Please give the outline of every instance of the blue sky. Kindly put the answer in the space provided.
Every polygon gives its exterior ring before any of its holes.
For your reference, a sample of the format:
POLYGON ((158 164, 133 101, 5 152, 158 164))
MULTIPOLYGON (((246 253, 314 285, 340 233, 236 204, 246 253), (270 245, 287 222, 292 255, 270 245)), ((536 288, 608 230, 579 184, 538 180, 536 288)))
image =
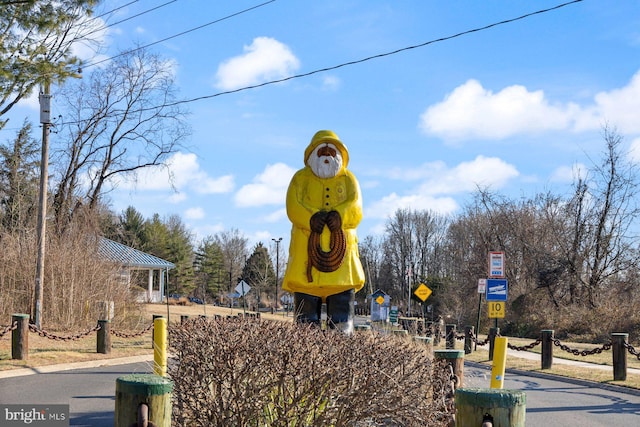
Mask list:
MULTIPOLYGON (((604 148, 601 129, 605 124, 618 130, 631 156, 640 162, 640 3, 635 0, 586 0, 520 20, 378 58, 245 91, 217 96, 222 92, 320 70, 444 38, 562 4, 558 1, 303 0, 249 1, 178 0, 111 27, 102 34, 106 57, 124 48, 155 43, 150 49, 173 61, 181 99, 208 98, 187 103, 193 133, 187 148, 170 159, 176 187, 172 189, 165 171, 142 176, 135 189, 122 185, 112 195, 112 208, 119 213, 131 204, 145 216, 178 214, 198 238, 235 227, 253 243, 283 236, 286 244, 291 228, 285 212, 285 193, 292 174, 303 165, 303 152, 316 130, 331 129, 339 135, 350 151, 350 169, 361 183, 365 216, 358 230, 359 238, 383 232, 386 219, 400 207, 456 214, 478 185, 513 197, 526 197, 549 190, 565 194, 576 171, 599 161, 604 148), (215 23, 211 22, 262 4, 254 9, 215 23)), ((106 23, 113 23, 164 4, 166 0, 136 1, 114 13, 106 23)), ((108 11, 131 2, 127 0, 107 0, 102 9, 108 11)))

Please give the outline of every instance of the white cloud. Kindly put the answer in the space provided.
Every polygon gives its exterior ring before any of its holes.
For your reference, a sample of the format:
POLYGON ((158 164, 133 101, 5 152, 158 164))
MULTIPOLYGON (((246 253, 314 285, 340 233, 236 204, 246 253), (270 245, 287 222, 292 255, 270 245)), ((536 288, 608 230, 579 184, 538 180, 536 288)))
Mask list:
POLYGON ((265 222, 272 223, 274 223, 286 220, 288 221, 287 216, 286 209, 282 208, 264 217, 265 222))
POLYGON ((323 89, 331 91, 336 90, 340 87, 341 83, 341 81, 338 77, 330 75, 324 75, 322 78, 322 85, 323 89))
POLYGON ((458 205, 451 195, 474 191, 479 187, 496 189, 504 186, 510 180, 519 176, 519 173, 515 167, 498 158, 479 156, 471 161, 463 162, 449 170, 443 162, 427 163, 416 169, 405 169, 402 174, 397 171, 392 171, 390 178, 415 181, 420 183, 413 190, 402 196, 394 192, 367 207, 366 211, 367 216, 377 218, 386 218, 397 210, 407 208, 414 210, 430 210, 445 214, 453 212, 458 209, 458 205))
POLYGON ((235 204, 240 207, 252 207, 285 203, 286 193, 290 181, 296 170, 282 163, 278 163, 273 165, 267 165, 263 173, 256 176, 251 184, 244 185, 235 195, 235 204))
POLYGON ((179 192, 191 189, 201 194, 227 193, 232 191, 234 187, 234 181, 233 176, 227 175, 216 178, 212 178, 204 171, 200 167, 197 156, 192 153, 183 153, 179 152, 172 155, 167 161, 167 167, 161 167, 147 168, 139 171, 136 182, 127 181, 119 184, 120 187, 141 190, 163 191, 176 189, 179 192))
POLYGON ((553 182, 565 183, 569 183, 573 182, 578 178, 582 177, 583 179, 586 175, 587 168, 583 163, 578 163, 571 166, 562 166, 555 169, 550 176, 550 180, 553 182))
POLYGON ((300 67, 300 62, 286 45, 272 38, 266 37, 256 37, 250 46, 244 46, 244 54, 228 59, 219 66, 216 75, 216 87, 225 90, 231 90, 264 82, 269 80, 280 79, 289 76, 300 67))
POLYGON ((589 105, 580 105, 573 103, 552 102, 546 98, 543 91, 529 91, 526 87, 519 85, 509 86, 496 93, 484 88, 479 82, 473 79, 454 89, 443 101, 428 107, 420 117, 419 127, 425 134, 434 135, 444 139, 456 140, 471 139, 502 139, 521 134, 532 134, 557 130, 577 132, 597 130, 607 123, 624 133, 640 133, 640 121, 637 117, 637 113, 640 109, 640 72, 637 72, 626 86, 608 91, 597 93, 589 105))
POLYGON ((366 208, 365 215, 368 218, 382 218, 386 219, 390 217, 399 209, 409 209, 418 211, 423 210, 428 210, 444 214, 451 213, 458 209, 458 205, 454 199, 450 197, 434 197, 423 194, 416 194, 405 196, 400 196, 394 192, 380 200, 375 202, 366 208))
POLYGON ((442 169, 437 170, 421 187, 423 191, 433 194, 446 194, 473 191, 479 186, 495 189, 503 187, 508 181, 519 176, 519 173, 515 167, 496 157, 486 157, 481 155, 470 161, 461 163, 452 169, 448 170, 442 169))
POLYGON ((596 94, 595 99, 595 105, 587 109, 585 113, 586 119, 581 120, 576 123, 577 130, 585 130, 598 129, 605 123, 609 123, 622 133, 631 134, 635 134, 640 133, 640 121, 638 118, 638 111, 640 111, 640 70, 631 79, 628 85, 621 88, 596 94))
POLYGON ((185 211, 184 214, 185 219, 189 220, 190 219, 201 219, 205 217, 205 213, 203 209, 199 207, 195 207, 197 208, 190 208, 185 211))
POLYGON ((426 163, 416 168, 401 168, 393 169, 388 173, 388 178, 409 181, 423 181, 421 187, 427 194, 446 194, 473 191, 477 186, 497 188, 504 186, 508 180, 520 175, 515 167, 496 157, 486 157, 481 155, 470 161, 461 163, 454 168, 448 169, 445 163, 441 161, 426 163))
POLYGON ((640 163, 640 137, 631 141, 630 147, 628 155, 629 156, 629 160, 635 163, 640 163))
POLYGON ((187 200, 188 197, 187 197, 186 193, 182 192, 174 192, 173 194, 172 192, 168 198, 168 202, 171 204, 177 204, 187 200))
POLYGON ((532 133, 567 127, 570 116, 565 108, 551 106, 546 100, 542 91, 529 92, 524 86, 516 85, 508 87, 495 94, 486 89, 476 80, 469 80, 445 97, 444 101, 429 107, 420 117, 420 128, 426 133, 453 140, 473 138, 500 139, 519 133, 532 133))

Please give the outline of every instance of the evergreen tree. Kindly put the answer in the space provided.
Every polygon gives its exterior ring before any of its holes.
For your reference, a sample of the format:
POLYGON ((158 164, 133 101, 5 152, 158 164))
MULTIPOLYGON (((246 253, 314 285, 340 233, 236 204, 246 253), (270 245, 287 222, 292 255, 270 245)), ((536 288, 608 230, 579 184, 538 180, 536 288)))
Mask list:
POLYGON ((39 150, 37 141, 30 137, 32 126, 26 119, 12 144, 0 145, 0 208, 2 212, 2 225, 5 230, 10 232, 35 227, 36 210, 38 205, 39 179, 39 150))
POLYGON ((258 306, 263 303, 263 297, 274 291, 275 295, 275 273, 272 260, 267 249, 260 241, 254 248, 253 252, 245 264, 243 271, 243 278, 252 288, 253 297, 257 299, 258 306))
POLYGON ((207 236, 199 245, 195 253, 195 257, 194 264, 196 289, 201 291, 204 297, 209 301, 209 296, 219 300, 219 294, 224 292, 226 281, 226 276, 224 267, 222 250, 212 236, 207 236))
POLYGON ((168 257, 164 258, 177 266, 169 272, 169 280, 170 286, 180 294, 191 294, 195 287, 194 276, 194 249, 191 241, 192 237, 190 233, 178 215, 171 215, 167 220, 166 225, 168 233, 167 245, 168 257))
POLYGON ((145 220, 142 214, 132 206, 129 206, 119 217, 120 235, 118 240, 125 245, 138 249, 143 247, 145 240, 145 220))
MULTIPOLYGON (((80 64, 78 58, 72 55, 72 48, 75 43, 91 41, 91 37, 95 37, 95 27, 102 25, 102 21, 88 19, 97 0, 59 0, 54 2, 41 0, 11 1, 3 2, 0 11, 0 63, 0 117, 7 113, 22 98, 29 96, 35 86, 46 81, 53 82, 60 82, 71 76, 77 75, 80 64)), ((0 121, 0 129, 4 126, 5 121, 0 121)))

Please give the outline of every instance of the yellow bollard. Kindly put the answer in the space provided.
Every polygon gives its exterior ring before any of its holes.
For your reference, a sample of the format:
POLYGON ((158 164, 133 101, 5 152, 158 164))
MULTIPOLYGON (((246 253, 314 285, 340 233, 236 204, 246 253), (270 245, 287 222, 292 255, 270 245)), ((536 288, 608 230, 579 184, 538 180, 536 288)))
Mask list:
POLYGON ((167 320, 163 317, 154 318, 154 374, 161 376, 166 376, 167 370, 167 320))
POLYGON ((506 363, 507 347, 508 337, 495 337, 494 350, 494 355, 492 365, 492 370, 490 388, 495 389, 502 389, 503 387, 505 370, 506 363))

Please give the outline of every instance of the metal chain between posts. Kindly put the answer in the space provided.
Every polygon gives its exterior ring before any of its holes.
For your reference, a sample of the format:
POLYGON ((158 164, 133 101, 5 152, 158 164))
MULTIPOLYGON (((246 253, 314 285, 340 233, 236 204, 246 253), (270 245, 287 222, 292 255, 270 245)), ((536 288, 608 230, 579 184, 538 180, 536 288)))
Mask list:
POLYGON ((595 348, 591 350, 582 350, 572 349, 566 345, 562 344, 559 339, 553 339, 553 343, 560 348, 565 351, 574 355, 579 356, 586 356, 590 355, 599 354, 603 351, 610 350, 612 346, 612 342, 610 341, 604 344, 600 347, 595 348))
POLYGON ((2 332, 0 332, 0 338, 4 337, 7 333, 16 329, 17 329, 17 322, 14 321, 13 324, 5 327, 4 328, 2 332))
POLYGON ((114 330, 110 330, 110 333, 115 336, 121 338, 131 338, 138 337, 143 335, 151 329, 154 327, 153 323, 149 325, 143 330, 139 332, 133 333, 129 333, 119 332, 114 330))
POLYGON ((527 345, 521 346, 516 346, 508 343, 507 346, 510 349, 518 351, 528 351, 532 349, 538 345, 541 344, 542 340, 543 339, 539 338, 537 340, 527 345))
POLYGON ((630 344, 626 342, 623 342, 623 345, 631 355, 636 356, 637 359, 640 360, 640 353, 630 344))
POLYGON ((477 337, 474 333, 471 337, 471 340, 477 345, 482 346, 487 344, 490 342, 490 338, 488 335, 482 342, 478 341, 477 337))
POLYGON ((61 336, 50 333, 42 329, 37 328, 34 324, 29 324, 29 329, 33 332, 37 333, 39 336, 54 340, 61 341, 73 341, 78 340, 85 337, 94 332, 100 330, 100 326, 98 325, 91 329, 85 332, 70 336, 61 336))

